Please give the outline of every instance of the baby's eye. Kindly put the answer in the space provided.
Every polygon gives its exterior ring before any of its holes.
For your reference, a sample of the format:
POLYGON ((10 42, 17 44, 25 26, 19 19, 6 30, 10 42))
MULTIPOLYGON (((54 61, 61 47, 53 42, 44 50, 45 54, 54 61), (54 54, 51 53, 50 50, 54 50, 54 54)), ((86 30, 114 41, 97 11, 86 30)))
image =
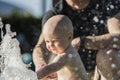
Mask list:
POLYGON ((47 43, 49 43, 49 41, 44 41, 47 43))
POLYGON ((54 40, 52 41, 53 43, 58 42, 58 40, 54 40))

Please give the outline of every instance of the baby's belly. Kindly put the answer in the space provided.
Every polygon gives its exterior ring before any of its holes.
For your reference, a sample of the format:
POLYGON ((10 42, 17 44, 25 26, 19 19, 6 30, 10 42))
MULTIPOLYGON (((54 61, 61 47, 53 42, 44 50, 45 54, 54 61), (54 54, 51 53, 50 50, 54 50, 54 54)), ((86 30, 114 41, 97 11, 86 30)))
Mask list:
POLYGON ((71 72, 65 67, 61 69, 57 72, 58 76, 58 80, 71 80, 69 79, 71 76, 71 72))
POLYGON ((58 80, 80 80, 77 73, 75 73, 71 70, 69 70, 69 69, 65 67, 63 68, 57 72, 58 76, 58 80))

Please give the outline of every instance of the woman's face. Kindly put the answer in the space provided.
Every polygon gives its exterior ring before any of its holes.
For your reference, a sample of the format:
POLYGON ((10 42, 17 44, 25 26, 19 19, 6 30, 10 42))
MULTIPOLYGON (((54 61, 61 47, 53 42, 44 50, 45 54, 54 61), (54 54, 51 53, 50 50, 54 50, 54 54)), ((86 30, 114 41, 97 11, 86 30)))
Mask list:
POLYGON ((76 10, 80 10, 88 6, 88 5, 90 1, 91 0, 66 0, 67 4, 72 7, 72 8, 76 10))

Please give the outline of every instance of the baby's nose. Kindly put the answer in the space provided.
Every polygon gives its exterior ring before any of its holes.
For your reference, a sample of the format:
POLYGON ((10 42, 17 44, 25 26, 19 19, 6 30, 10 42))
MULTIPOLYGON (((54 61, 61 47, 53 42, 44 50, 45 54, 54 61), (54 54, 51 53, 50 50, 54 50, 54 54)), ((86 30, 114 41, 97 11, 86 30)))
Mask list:
POLYGON ((55 43, 51 42, 50 41, 49 46, 54 46, 54 44, 55 43))

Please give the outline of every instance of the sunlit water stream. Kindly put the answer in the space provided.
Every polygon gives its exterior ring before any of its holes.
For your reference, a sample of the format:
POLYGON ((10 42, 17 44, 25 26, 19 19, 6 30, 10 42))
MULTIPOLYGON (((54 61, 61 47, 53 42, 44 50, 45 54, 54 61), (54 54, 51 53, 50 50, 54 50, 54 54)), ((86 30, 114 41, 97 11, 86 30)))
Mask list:
POLYGON ((5 29, 6 31, 5 35, 2 34, 4 34, 2 30, 3 26, 3 24, 1 19, 0 17, 0 22, 1 38, 2 40, 0 44, 0 80, 37 80, 37 76, 35 72, 31 70, 29 70, 25 64, 23 62, 21 58, 21 54, 18 40, 15 38, 16 34, 16 33, 11 31, 10 29, 10 25, 8 24, 5 25, 5 29))

